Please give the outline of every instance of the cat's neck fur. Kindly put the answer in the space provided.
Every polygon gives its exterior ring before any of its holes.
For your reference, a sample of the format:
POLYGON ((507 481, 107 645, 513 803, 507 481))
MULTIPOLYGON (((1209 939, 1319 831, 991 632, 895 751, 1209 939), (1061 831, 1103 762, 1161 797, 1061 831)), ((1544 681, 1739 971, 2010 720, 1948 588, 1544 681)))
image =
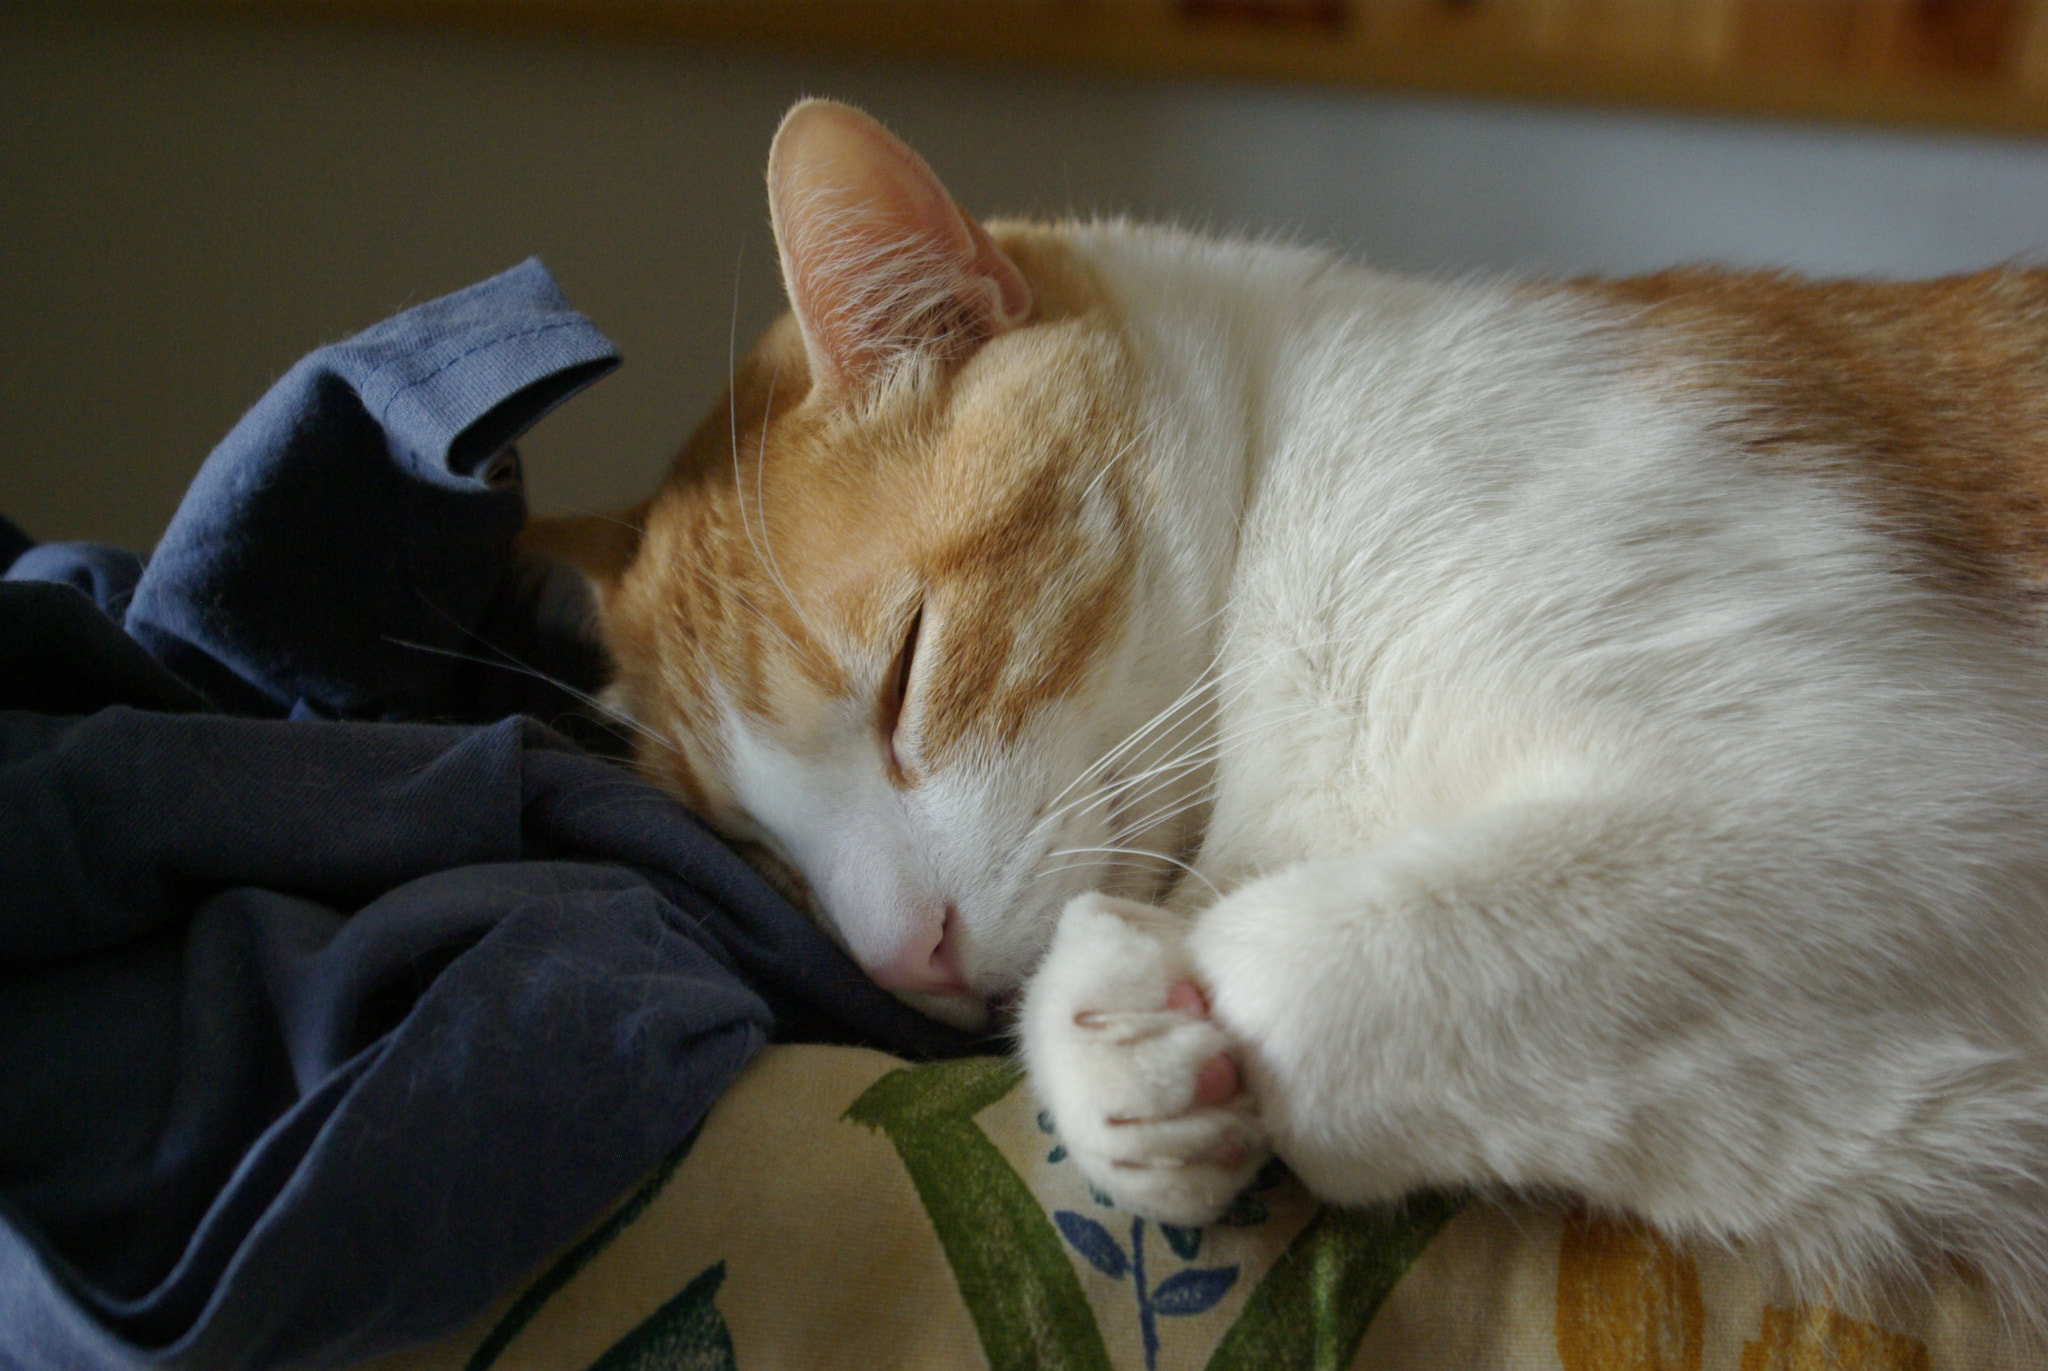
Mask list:
POLYGON ((1237 245, 1214 244, 1166 230, 1115 222, 1071 229, 1063 236, 1069 249, 1089 266, 1108 293, 1134 357, 1139 382, 1138 457, 1148 463, 1162 539, 1163 572, 1184 589, 1186 626, 1212 625, 1225 605, 1239 532, 1266 448, 1263 415, 1285 344, 1270 286, 1300 285, 1316 268, 1308 261, 1277 262, 1237 245))

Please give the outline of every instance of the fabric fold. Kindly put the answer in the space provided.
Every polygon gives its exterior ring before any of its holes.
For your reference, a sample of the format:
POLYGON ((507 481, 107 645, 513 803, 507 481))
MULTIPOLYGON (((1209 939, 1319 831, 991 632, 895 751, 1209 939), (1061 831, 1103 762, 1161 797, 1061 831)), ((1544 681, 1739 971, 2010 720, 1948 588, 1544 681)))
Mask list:
POLYGON ((211 455, 148 561, 87 544, 40 545, 0 522, 11 566, 0 584, 0 1123, 0 1369, 110 1371, 341 1366, 458 1325, 598 1215, 692 1130, 743 1064, 768 1037, 869 1044, 912 1057, 959 1053, 979 1045, 890 998, 675 800, 519 711, 566 718, 601 664, 592 647, 537 617, 533 578, 512 544, 524 516, 513 439, 617 359, 531 263, 315 353, 293 368, 211 455))
POLYGON ((240 713, 286 714, 297 708, 332 718, 423 718, 450 712, 461 659, 507 652, 483 628, 497 601, 518 591, 511 545, 526 515, 513 442, 547 412, 615 366, 618 355, 592 324, 567 308, 543 267, 533 261, 302 358, 248 413, 204 462, 135 588, 124 621, 128 633, 194 686, 240 713))

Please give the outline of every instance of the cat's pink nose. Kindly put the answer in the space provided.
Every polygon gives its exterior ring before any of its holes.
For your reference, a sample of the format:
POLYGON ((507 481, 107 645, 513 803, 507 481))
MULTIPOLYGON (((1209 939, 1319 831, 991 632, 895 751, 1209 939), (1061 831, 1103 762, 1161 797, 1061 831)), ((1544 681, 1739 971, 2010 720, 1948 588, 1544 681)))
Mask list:
POLYGON ((958 958, 957 910, 948 902, 941 917, 927 929, 922 929, 881 962, 866 967, 872 980, 882 988, 894 991, 965 994, 968 989, 958 958))

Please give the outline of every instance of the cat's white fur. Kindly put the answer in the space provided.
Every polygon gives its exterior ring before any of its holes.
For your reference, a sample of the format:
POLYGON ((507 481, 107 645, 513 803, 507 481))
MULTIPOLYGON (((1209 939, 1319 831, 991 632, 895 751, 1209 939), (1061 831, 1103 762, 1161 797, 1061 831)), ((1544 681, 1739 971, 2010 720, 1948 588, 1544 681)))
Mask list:
POLYGON ((797 761, 733 718, 736 801, 811 881, 857 956, 885 956, 943 899, 955 902, 979 987, 1030 978, 1020 1029, 1029 1072, 1083 1173, 1127 1208, 1179 1223, 1214 1218, 1271 1147, 1323 1198, 1372 1202, 1433 1185, 1563 1189, 1686 1235, 1750 1243, 1824 1279, 1946 1251, 1969 1256, 2038 1309, 2048 1258, 2048 719, 2042 660, 1897 571, 1900 553, 1836 485, 1740 450, 1740 417, 1670 384, 1596 308, 1504 287, 1413 283, 1359 270, 1320 253, 1103 224, 1068 239, 1114 300, 1146 378, 1140 440, 1115 456, 1146 492, 1137 598, 1087 700, 1052 712, 1016 753, 950 769, 906 795, 881 780, 857 719, 837 760, 797 761), (1081 890, 1132 868, 1086 849, 1114 829, 1100 755, 1137 734, 1115 781, 1167 817, 1150 841, 1201 833, 1167 911, 1081 890), (1227 1050, 1242 1064, 1244 1095, 1192 1108, 1201 1064, 1227 1050), (1207 1019, 1165 1009, 1168 986, 1189 977, 1207 989, 1207 1019), (1047 803, 1077 783, 1095 799, 1046 824, 1047 803))
POLYGON ((1753 1243, 1822 1278, 1946 1250, 1972 1257, 2038 1310, 2048 1259, 2048 713, 2043 660, 1897 571, 1901 553, 1835 485, 1740 450, 1740 418, 1668 384, 1596 310, 1505 288, 1396 281, 1309 252, 1102 226, 1070 240, 1115 297, 1149 378, 1147 484, 1160 495, 1138 620, 1205 644, 1192 661, 1155 654, 1176 693, 1203 671, 1215 684, 1213 808, 1171 916, 1093 894, 1068 903, 1021 1017, 1028 1069, 1084 1174, 1123 1205, 1174 1222, 1213 1218, 1271 1145, 1319 1196, 1338 1201, 1390 1200, 1423 1185, 1497 1185, 1570 1191, 1684 1234, 1753 1243), (1197 1069, 1226 1046, 1240 1053, 1247 1095, 1192 1110, 1197 1069), (1208 990, 1211 1019, 1165 1012, 1167 986, 1190 975, 1208 990))

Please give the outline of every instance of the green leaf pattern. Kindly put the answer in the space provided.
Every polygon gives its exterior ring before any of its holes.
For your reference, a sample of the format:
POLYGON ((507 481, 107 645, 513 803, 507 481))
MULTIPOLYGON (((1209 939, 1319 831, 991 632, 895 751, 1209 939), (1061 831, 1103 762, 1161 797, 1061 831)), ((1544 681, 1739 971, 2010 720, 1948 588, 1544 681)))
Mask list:
MULTIPOLYGON (((1018 1087, 1021 1069, 1006 1058, 974 1058, 892 1070, 867 1087, 844 1116, 887 1137, 906 1169, 946 1257, 992 1371, 1111 1371, 1111 1358, 1070 1251, 1105 1279, 1129 1283, 1148 1371, 1159 1357, 1158 1318, 1191 1318, 1213 1310, 1238 1286, 1240 1265, 1200 1265, 1204 1229, 1150 1224, 1151 1247, 1144 1219, 1046 1209, 974 1118, 1018 1087), (1162 1278, 1147 1272, 1147 1261, 1184 1264, 1162 1278), (1112 1229, 1128 1221, 1127 1243, 1112 1229)), ((1349 1366, 1377 1310, 1415 1260, 1462 1206, 1456 1198, 1423 1194, 1397 1205, 1358 1210, 1321 1209, 1298 1232, 1249 1293, 1207 1361, 1207 1371, 1340 1371, 1349 1366)), ((712 1265, 603 1353, 588 1371, 735 1371, 732 1339, 713 1299, 728 1273, 722 1260, 712 1265)), ((467 1361, 465 1371, 486 1371, 548 1300, 640 1215, 690 1149, 686 1142, 616 1215, 558 1259, 488 1332, 467 1361)), ((1260 1198, 1284 1173, 1270 1167, 1218 1223, 1238 1228, 1262 1225, 1269 1215, 1260 1198)), ((1057 1166, 1067 1155, 1055 1142, 1045 1160, 1057 1166)))
MULTIPOLYGON (((1061 1240, 1103 1277, 1132 1281, 1147 1371, 1158 1356, 1157 1316, 1202 1314, 1220 1302, 1239 1277, 1238 1267, 1190 1267, 1146 1288, 1143 1220, 1133 1218, 1128 1249, 1100 1219, 1066 1209, 1047 1214, 972 1117, 1009 1093, 1021 1079, 1015 1064, 978 1059, 900 1069, 880 1079, 849 1109, 847 1117, 883 1130, 903 1157, 952 1266, 993 1368, 1108 1364, 1099 1329, 1060 1246, 1061 1240), (1012 1318, 1008 1306, 982 1306, 976 1294, 992 1286, 1008 1291, 1043 1286, 1028 1303, 1057 1312, 1056 1319, 1035 1325, 1012 1318), (976 1194, 999 1190, 1021 1198, 996 1232, 981 1209, 948 1201, 951 1192, 976 1194)), ((1359 1210, 1321 1209, 1289 1244, 1251 1295, 1207 1362, 1208 1371, 1265 1371, 1269 1368, 1338 1371, 1349 1365, 1375 1314, 1407 1269, 1462 1206, 1456 1198, 1425 1194, 1398 1205, 1359 1210)), ((1243 1228, 1263 1224, 1269 1213, 1256 1196, 1278 1184, 1285 1171, 1269 1166, 1219 1223, 1243 1228)), ((1174 1255, 1188 1262, 1199 1257, 1203 1230, 1158 1225, 1174 1255)), ((1054 1146, 1047 1163, 1064 1162, 1065 1149, 1054 1146)), ((1051 1135, 1051 1119, 1040 1111, 1038 1129, 1051 1135)), ((1111 1203, 1090 1187, 1097 1205, 1111 1203)))

